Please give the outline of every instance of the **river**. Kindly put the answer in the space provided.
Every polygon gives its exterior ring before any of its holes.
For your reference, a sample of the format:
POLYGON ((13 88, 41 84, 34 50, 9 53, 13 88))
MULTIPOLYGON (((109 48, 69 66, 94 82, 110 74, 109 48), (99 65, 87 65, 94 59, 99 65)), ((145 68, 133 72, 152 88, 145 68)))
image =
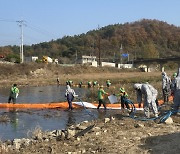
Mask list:
MULTIPOLYGON (((0 117, 6 117, 9 121, 0 122, 0 140, 6 140, 10 139, 28 137, 36 128, 40 128, 44 131, 50 131, 58 129, 64 129, 68 126, 74 124, 87 120, 91 120, 94 118, 102 118, 111 114, 111 111, 98 111, 95 109, 87 109, 89 110, 79 109, 71 111, 67 111, 62 109, 0 109, 0 117)), ((20 87, 20 93, 17 99, 17 103, 39 103, 60 102, 66 100, 64 95, 66 86, 46 86, 32 87, 28 86, 26 87, 20 87)), ((0 103, 4 103, 7 102, 9 94, 9 88, 2 88, 0 91, 0 103)), ((84 97, 88 91, 88 89, 81 88, 75 87, 74 89, 77 95, 84 97)))

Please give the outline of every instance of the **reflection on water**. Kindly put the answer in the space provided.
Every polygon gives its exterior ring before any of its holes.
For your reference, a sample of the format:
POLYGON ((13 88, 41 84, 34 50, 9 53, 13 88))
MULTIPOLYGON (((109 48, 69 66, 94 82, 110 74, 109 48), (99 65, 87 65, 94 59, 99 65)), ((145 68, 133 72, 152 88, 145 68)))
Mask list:
POLYGON ((10 109, 8 113, 9 115, 11 125, 15 132, 17 130, 18 122, 18 111, 17 113, 16 109, 10 109))
MULTIPOLYGON (((9 121, 5 123, 0 122, 0 140, 4 140, 18 138, 28 137, 27 135, 29 131, 33 131, 38 125, 43 131, 47 130, 51 131, 57 129, 64 129, 69 126, 79 123, 86 120, 92 120, 95 118, 103 118, 115 112, 108 109, 106 112, 103 110, 90 109, 86 110, 82 109, 75 109, 72 111, 67 111, 60 109, 0 109, 0 116, 7 116, 9 119, 9 121)), ((66 87, 64 86, 44 86, 40 87, 20 87, 20 94, 17 100, 17 103, 39 103, 58 102, 65 101, 65 97, 64 95, 66 87)), ((0 103, 8 102, 7 101, 9 94, 9 88, 0 89, 0 103)), ((82 97, 86 95, 88 89, 74 88, 77 94, 82 97)))
MULTIPOLYGON (((41 103, 52 102, 56 102, 65 101, 66 100, 64 96, 65 91, 66 87, 64 86, 41 86, 39 87, 19 87, 20 91, 20 93, 17 99, 17 103, 41 103)), ((7 102, 9 95, 9 93, 10 87, 8 88, 1 88, 0 91, 0 102, 2 103, 7 102)), ((83 95, 84 97, 87 92, 87 89, 79 88, 75 87, 74 89, 77 94, 82 97, 83 95)))
POLYGON ((67 120, 68 118, 66 126, 68 127, 75 124, 76 120, 75 122, 75 118, 72 111, 68 111, 67 116, 67 120))

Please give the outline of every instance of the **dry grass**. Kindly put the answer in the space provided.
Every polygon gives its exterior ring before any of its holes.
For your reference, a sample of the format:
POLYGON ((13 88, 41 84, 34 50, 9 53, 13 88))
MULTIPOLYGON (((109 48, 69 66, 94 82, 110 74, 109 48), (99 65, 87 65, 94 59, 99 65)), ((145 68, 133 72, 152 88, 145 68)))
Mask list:
MULTIPOLYGON (((147 73, 145 72, 141 72, 137 69, 131 70, 133 69, 120 69, 107 67, 99 68, 78 65, 74 67, 61 67, 63 66, 49 64, 49 65, 44 64, 30 63, 32 64, 27 64, 5 65, 0 64, 0 86, 3 87, 10 86, 14 83, 16 83, 20 86, 24 86, 29 85, 33 86, 48 85, 55 85, 57 77, 59 77, 61 85, 65 85, 65 82, 70 78, 74 83, 74 85, 78 85, 81 80, 86 87, 88 81, 97 81, 101 85, 106 85, 105 82, 108 79, 110 79, 112 83, 112 87, 109 89, 104 89, 111 93, 118 93, 120 87, 124 87, 128 93, 131 99, 135 99, 135 94, 133 88, 132 88, 134 83, 143 83, 148 82, 154 86, 159 92, 159 97, 162 97, 161 90, 161 72, 151 72, 147 73)), ((96 100, 97 96, 97 89, 95 88, 88 93, 86 97, 90 99, 89 101, 96 100)), ((174 71, 167 71, 167 74, 171 76, 174 71)))

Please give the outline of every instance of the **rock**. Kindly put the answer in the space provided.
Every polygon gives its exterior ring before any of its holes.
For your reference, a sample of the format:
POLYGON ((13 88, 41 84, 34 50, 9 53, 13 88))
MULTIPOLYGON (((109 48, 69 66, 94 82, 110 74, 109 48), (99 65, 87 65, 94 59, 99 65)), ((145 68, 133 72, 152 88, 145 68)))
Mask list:
POLYGON ((12 145, 12 141, 11 140, 7 140, 4 142, 8 145, 12 145))
POLYGON ((126 125, 124 123, 120 123, 121 127, 122 126, 126 125))
POLYGON ((68 137, 67 135, 67 137, 68 139, 74 137, 76 132, 75 131, 75 130, 68 129, 67 132, 68 137))
POLYGON ((87 150, 83 149, 81 151, 82 154, 85 153, 87 152, 85 151, 87 150))
POLYGON ((77 125, 76 130, 83 130, 87 128, 86 126, 80 126, 82 125, 78 126, 77 125))
POLYGON ((99 127, 94 127, 93 129, 94 131, 101 130, 101 128, 99 127))
POLYGON ((115 120, 115 117, 112 116, 111 119, 112 121, 115 120))
POLYGON ((100 135, 100 132, 96 132, 96 135, 100 135))
POLYGON ((20 149, 21 143, 21 139, 14 139, 13 141, 13 145, 14 145, 16 149, 20 149))
POLYGON ((110 118, 105 118, 104 121, 106 123, 110 121, 110 118))
POLYGON ((84 121, 81 123, 88 123, 88 121, 84 121))
POLYGON ((173 124, 173 121, 171 117, 169 117, 165 122, 165 124, 173 124))
POLYGON ((68 146, 68 144, 66 143, 64 143, 64 146, 68 146))
POLYGON ((46 138, 44 141, 47 142, 49 142, 49 139, 46 138))
POLYGON ((145 125, 141 124, 138 123, 134 125, 135 128, 139 128, 139 127, 143 128, 144 126, 145 125))
POLYGON ((105 133, 108 131, 106 130, 102 131, 105 133))
POLYGON ((152 136, 152 134, 150 133, 148 133, 148 136, 152 136))
POLYGON ((77 141, 80 141, 80 139, 81 138, 77 137, 77 141))

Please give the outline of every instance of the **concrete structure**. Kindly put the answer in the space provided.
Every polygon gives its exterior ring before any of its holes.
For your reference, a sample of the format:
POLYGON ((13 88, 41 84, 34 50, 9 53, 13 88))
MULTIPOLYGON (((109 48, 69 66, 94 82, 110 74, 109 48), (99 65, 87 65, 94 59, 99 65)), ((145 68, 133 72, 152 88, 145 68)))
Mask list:
POLYGON ((33 56, 29 57, 25 57, 24 62, 36 62, 37 59, 38 61, 38 57, 36 56, 33 56))
POLYGON ((165 63, 172 61, 170 62, 174 62, 177 63, 180 67, 180 57, 170 57, 166 58, 158 58, 144 59, 137 59, 133 61, 134 64, 137 68, 139 65, 143 65, 142 64, 147 66, 147 72, 151 64, 152 65, 154 63, 160 64, 160 70, 162 71, 164 70, 163 66, 164 68, 164 64, 167 64, 165 63))
POLYGON ((151 72, 151 69, 146 66, 148 65, 140 65, 138 68, 142 70, 144 72, 151 72))
POLYGON ((115 63, 105 62, 101 62, 101 66, 104 67, 102 66, 115 67, 115 63))
POLYGON ((133 68, 133 64, 118 64, 118 68, 133 68))

